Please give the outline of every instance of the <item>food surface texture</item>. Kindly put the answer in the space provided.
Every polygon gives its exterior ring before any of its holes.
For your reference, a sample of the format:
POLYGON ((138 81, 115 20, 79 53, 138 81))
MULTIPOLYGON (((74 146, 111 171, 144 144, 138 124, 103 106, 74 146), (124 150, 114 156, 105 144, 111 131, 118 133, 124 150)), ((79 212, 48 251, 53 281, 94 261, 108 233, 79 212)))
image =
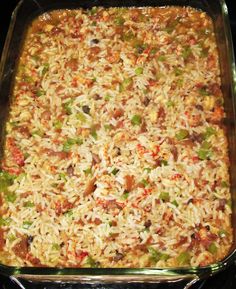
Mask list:
POLYGON ((160 267, 205 266, 223 259, 229 252, 232 242, 231 210, 228 147, 225 129, 222 121, 225 116, 217 47, 211 18, 204 12, 188 7, 160 7, 134 8, 108 8, 96 7, 86 10, 55 10, 41 15, 32 22, 25 37, 15 79, 10 113, 6 126, 6 139, 0 174, 0 259, 3 264, 18 266, 83 267, 160 267))

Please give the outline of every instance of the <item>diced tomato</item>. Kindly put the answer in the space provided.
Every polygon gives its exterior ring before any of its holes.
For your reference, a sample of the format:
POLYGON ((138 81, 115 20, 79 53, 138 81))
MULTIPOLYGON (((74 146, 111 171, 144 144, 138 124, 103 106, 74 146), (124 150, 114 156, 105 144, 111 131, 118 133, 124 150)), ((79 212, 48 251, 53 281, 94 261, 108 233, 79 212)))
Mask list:
POLYGON ((214 114, 212 118, 213 119, 217 121, 219 121, 223 118, 224 114, 224 111, 222 107, 216 107, 214 110, 214 114))
POLYGON ((143 194, 138 197, 137 198, 133 204, 131 205, 135 208, 138 208, 139 203, 149 195, 150 195, 152 191, 151 187, 150 189, 144 189, 143 194))
POLYGON ((196 156, 192 157, 193 164, 194 163, 195 163, 199 161, 199 157, 197 156, 196 156))
POLYGON ((59 215, 66 212, 70 209, 73 208, 74 204, 69 202, 68 200, 65 200, 61 202, 60 201, 56 201, 55 204, 55 211, 57 215, 59 215))
POLYGON ((35 257, 30 253, 28 253, 26 257, 27 260, 31 262, 31 264, 37 267, 45 267, 45 265, 42 265, 39 259, 35 257))
POLYGON ((174 245, 174 248, 178 248, 184 244, 188 241, 188 238, 186 237, 181 236, 179 241, 174 245))
POLYGON ((196 43, 197 42, 195 38, 191 38, 189 41, 190 46, 191 45, 195 45, 196 43))
POLYGON ((178 173, 174 175, 170 178, 173 180, 176 180, 181 178, 182 176, 182 175, 178 173))
POLYGON ((137 150, 140 156, 141 156, 145 153, 147 152, 145 148, 146 147, 144 147, 140 144, 137 145, 137 150))
POLYGON ((169 210, 167 210, 163 215, 163 220, 165 220, 168 224, 172 219, 173 221, 173 213, 169 210))
POLYGON ((149 82, 149 86, 153 86, 156 85, 156 81, 154 80, 149 80, 148 84, 149 82))
POLYGON ((7 165, 2 162, 2 169, 13 175, 17 175, 18 176, 22 171, 22 169, 17 167, 11 167, 5 166, 7 165))
POLYGON ((15 140, 12 138, 8 138, 7 140, 7 144, 11 153, 12 157, 17 164, 17 165, 22 166, 24 166, 24 156, 20 149, 19 149, 15 143, 15 140))
POLYGON ((157 156, 160 151, 160 147, 159 146, 155 146, 154 150, 152 151, 152 155, 153 157, 157 156))
POLYGON ((77 78, 73 78, 72 82, 72 86, 75 87, 79 86, 78 85, 77 80, 77 78))
POLYGON ((142 195, 142 196, 146 196, 151 195, 149 194, 153 191, 152 190, 151 188, 147 189, 144 189, 144 191, 142 195))
POLYGON ((76 252, 76 257, 80 259, 80 261, 81 261, 90 254, 87 253, 89 252, 83 251, 78 251, 80 252, 76 252))
POLYGON ((204 84, 200 82, 201 83, 198 83, 194 86, 199 89, 200 89, 204 87, 204 84))

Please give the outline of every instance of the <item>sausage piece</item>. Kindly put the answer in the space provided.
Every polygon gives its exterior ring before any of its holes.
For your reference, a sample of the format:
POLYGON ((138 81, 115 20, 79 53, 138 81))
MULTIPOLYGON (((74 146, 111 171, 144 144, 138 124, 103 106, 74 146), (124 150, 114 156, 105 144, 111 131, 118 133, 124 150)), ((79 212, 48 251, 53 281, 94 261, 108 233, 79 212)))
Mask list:
POLYGON ((125 178, 125 187, 126 191, 130 192, 133 188, 134 184, 134 176, 128 175, 126 175, 125 178))
POLYGON ((87 184, 85 189, 84 194, 85 197, 93 193, 96 189, 96 184, 95 186, 96 179, 94 178, 90 180, 89 180, 87 184))
POLYGON ((4 232, 0 227, 0 251, 3 250, 3 249, 5 245, 4 232))
POLYGON ((23 259, 25 259, 28 252, 28 239, 24 236, 22 236, 22 238, 20 242, 16 244, 13 248, 13 250, 16 255, 17 256, 23 259))

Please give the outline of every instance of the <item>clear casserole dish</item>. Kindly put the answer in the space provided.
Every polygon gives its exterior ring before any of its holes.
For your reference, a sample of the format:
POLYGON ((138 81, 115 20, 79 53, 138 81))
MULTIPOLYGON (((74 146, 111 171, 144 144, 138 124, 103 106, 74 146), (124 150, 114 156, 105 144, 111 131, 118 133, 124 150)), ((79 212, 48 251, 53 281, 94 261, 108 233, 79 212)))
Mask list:
MULTIPOLYGON (((227 128, 229 145, 230 160, 231 192, 233 203, 233 218, 234 240, 235 238, 235 191, 234 193, 235 183, 234 177, 235 166, 234 162, 235 156, 235 114, 234 110, 235 84, 235 67, 232 49, 232 45, 227 13, 227 7, 223 1, 157 1, 120 1, 93 1, 89 3, 85 1, 51 1, 34 1, 26 0, 20 2, 13 15, 1 61, 0 77, 1 81, 1 135, 4 136, 5 127, 5 123, 8 115, 10 95, 12 90, 12 83, 14 79, 17 61, 25 32, 30 22, 37 16, 49 10, 71 8, 91 8, 95 6, 114 7, 130 7, 178 5, 183 6, 189 6, 200 9, 207 12, 213 19, 219 52, 221 68, 222 84, 222 89, 225 101, 225 109, 227 116, 225 122, 227 128)), ((11 276, 33 280, 77 281, 82 282, 146 282, 169 281, 177 281, 181 279, 196 279, 205 277, 215 273, 222 269, 234 260, 235 252, 235 239, 230 252, 225 259, 217 263, 202 267, 170 268, 163 269, 153 268, 145 268, 141 269, 131 268, 127 269, 123 268, 60 268, 12 267, 1 265, 0 269, 2 273, 11 276)), ((4 146, 4 137, 1 137, 1 150, 4 146)))

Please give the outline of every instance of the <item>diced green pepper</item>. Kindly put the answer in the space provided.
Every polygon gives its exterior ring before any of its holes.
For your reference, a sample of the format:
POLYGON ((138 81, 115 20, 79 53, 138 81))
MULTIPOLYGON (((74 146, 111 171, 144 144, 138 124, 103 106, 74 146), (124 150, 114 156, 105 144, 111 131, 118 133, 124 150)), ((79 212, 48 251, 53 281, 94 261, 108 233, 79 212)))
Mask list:
POLYGON ((230 207, 231 209, 232 205, 232 200, 230 199, 228 199, 226 205, 230 207))
POLYGON ((97 140, 98 136, 95 128, 92 128, 90 134, 91 132, 91 136, 96 140, 97 140))
POLYGON ((41 58, 37 55, 32 55, 31 58, 35 61, 39 61, 40 59, 41 58))
POLYGON ((202 47, 200 54, 201 57, 204 58, 208 57, 209 53, 209 49, 205 47, 202 47))
POLYGON ((168 161, 167 160, 163 160, 163 158, 160 162, 161 166, 167 166, 168 165, 168 161))
POLYGON ((160 260, 160 254, 157 250, 150 246, 148 247, 148 251, 150 255, 151 260, 156 263, 156 262, 160 260))
POLYGON ((165 31, 169 34, 171 34, 173 32, 174 28, 175 27, 169 26, 165 28, 164 31, 165 31))
POLYGON ((170 101, 167 101, 166 105, 167 103, 167 107, 174 107, 175 104, 174 101, 168 100, 170 101))
POLYGON ((63 151, 65 152, 69 152, 71 150, 72 146, 76 144, 80 145, 84 142, 79 138, 75 139, 69 138, 63 143, 63 151))
POLYGON ((135 69, 135 74, 138 76, 142 74, 143 74, 143 68, 141 67, 139 67, 135 69))
POLYGON ((8 172, 4 171, 0 171, 0 191, 3 192, 8 192, 8 187, 12 185, 14 181, 15 177, 16 178, 14 175, 10 175, 8 172))
POLYGON ((212 155, 212 151, 210 150, 211 146, 211 144, 209 142, 205 141, 204 141, 201 146, 200 150, 197 152, 198 156, 201 160, 205 160, 210 158, 212 155))
POLYGON ((208 250, 212 255, 215 255, 217 252, 217 247, 215 243, 213 242, 209 245, 208 250))
POLYGON ((213 135, 216 135, 217 132, 216 129, 215 129, 211 127, 207 127, 205 133, 203 135, 204 139, 207 139, 213 135))
POLYGON ((49 63, 46 63, 43 65, 42 76, 46 74, 49 70, 49 63))
POLYGON ((29 208, 31 208, 35 206, 36 205, 32 202, 29 201, 25 202, 23 206, 29 208))
POLYGON ((12 192, 8 192, 5 196, 6 200, 11 203, 14 203, 16 201, 17 197, 16 193, 12 192))
POLYGON ((60 250, 60 245, 56 243, 53 243, 52 246, 52 250, 55 250, 56 251, 60 250))
POLYGON ((18 127, 19 123, 16 121, 10 121, 9 124, 13 127, 18 127))
POLYGON ((119 169, 115 168, 114 168, 111 173, 114 175, 116 175, 119 171, 119 169))
POLYGON ((124 41, 130 41, 134 39, 135 37, 135 36, 132 31, 128 31, 127 33, 122 34, 121 40, 122 39, 124 41))
POLYGON ((123 198, 124 200, 128 199, 129 195, 129 192, 127 191, 125 191, 122 196, 122 200, 123 198))
POLYGON ((109 124, 105 124, 104 126, 105 130, 111 130, 112 128, 113 127, 109 124))
POLYGON ((162 62, 166 60, 166 56, 162 55, 160 55, 157 59, 157 60, 162 62))
POLYGON ((122 17, 120 16, 116 18, 115 17, 114 23, 119 26, 123 25, 125 21, 126 20, 122 17))
POLYGON ((126 80, 125 78, 121 84, 120 84, 119 88, 119 92, 122 92, 128 88, 132 83, 132 78, 126 78, 126 80))
POLYGON ((169 193, 167 192, 161 192, 159 196, 159 200, 160 198, 161 200, 166 202, 169 201, 170 197, 169 193))
POLYGON ((175 76, 179 76, 183 74, 183 72, 180 68, 176 67, 174 69, 175 76))
POLYGON ((156 48, 152 48, 150 52, 151 55, 155 55, 157 53, 158 49, 156 48))
POLYGON ((150 259, 154 262, 156 263, 157 261, 161 260, 166 261, 170 258, 168 254, 162 253, 153 248, 154 247, 149 246, 148 249, 148 251, 150 255, 150 259))
POLYGON ((54 128, 58 130, 62 128, 62 124, 63 125, 61 121, 58 120, 53 123, 54 128))
POLYGON ((210 158, 212 155, 212 151, 209 149, 199 148, 201 149, 197 152, 199 159, 204 160, 210 159, 210 158))
POLYGON ((204 150, 200 149, 197 153, 199 158, 202 160, 205 160, 209 158, 211 154, 210 155, 210 151, 206 150, 204 150))
POLYGON ((146 172, 150 173, 152 169, 150 168, 144 168, 144 171, 148 171, 146 172))
POLYGON ((221 238, 223 238, 227 236, 228 234, 229 233, 225 230, 224 229, 220 229, 218 232, 218 236, 221 238))
POLYGON ((39 96, 45 95, 46 92, 44 90, 40 90, 40 89, 36 91, 36 96, 41 97, 39 96))
POLYGON ((11 218, 5 218, 5 219, 1 217, 0 218, 0 227, 3 226, 8 226, 10 224, 11 220, 11 218))
POLYGON ((182 54, 182 58, 183 56, 184 60, 187 60, 191 54, 192 52, 191 48, 189 47, 191 46, 185 46, 183 49, 182 54))
POLYGON ((64 213, 64 216, 71 217, 73 215, 73 211, 72 210, 68 210, 68 211, 64 213))
POLYGON ((76 144, 80 145, 83 144, 83 140, 79 138, 76 139, 76 144))
POLYGON ((30 155, 30 154, 26 152, 25 154, 24 152, 24 159, 27 159, 30 155))
POLYGON ((140 125, 142 121, 142 119, 140 115, 134 115, 131 119, 132 126, 133 125, 140 125))
POLYGON ((180 266, 184 265, 189 264, 191 257, 189 253, 187 252, 182 252, 182 254, 181 252, 177 258, 177 261, 180 266))
POLYGON ((86 262, 91 268, 96 268, 100 267, 100 263, 95 261, 91 256, 88 256, 86 262))
POLYGON ((176 82, 176 83, 178 87, 182 87, 184 80, 183 78, 178 78, 176 82))
POLYGON ((25 75, 24 74, 23 80, 28 83, 32 83, 33 82, 33 78, 31 76, 25 75))
POLYGON ((211 146, 211 144, 209 142, 205 141, 204 141, 201 146, 201 149, 206 150, 208 150, 211 146))
POLYGON ((36 135, 42 137, 44 134, 44 132, 40 130, 34 130, 36 131, 32 131, 31 135, 34 136, 36 135))
POLYGON ((137 54, 142 54, 147 47, 147 46, 148 45, 143 43, 139 42, 135 44, 136 55, 137 54))
POLYGON ((97 13, 98 9, 98 7, 95 7, 95 6, 90 9, 90 14, 93 15, 97 13))
POLYGON ((23 224, 23 228, 25 229, 29 229, 30 227, 33 223, 34 222, 28 221, 24 221, 23 224))
POLYGON ((184 140, 185 139, 189 136, 189 134, 188 130, 182 129, 180 130, 179 131, 176 135, 175 134, 176 139, 180 141, 180 140, 184 140))
POLYGON ((225 181, 222 181, 221 183, 221 187, 224 188, 228 188, 229 187, 229 183, 225 181))
POLYGON ((90 168, 83 170, 86 176, 87 175, 92 174, 92 169, 90 168))
POLYGON ((73 99, 70 99, 70 100, 63 104, 63 106, 65 110, 68 115, 71 114, 72 114, 72 109, 73 99))
POLYGON ((110 95, 106 95, 104 99, 106 100, 104 101, 108 101, 112 98, 111 97, 110 95))
POLYGON ((10 242, 12 242, 16 240, 16 236, 12 234, 11 234, 7 237, 10 242))
POLYGON ((59 176, 61 180, 66 180, 66 175, 63 173, 59 173, 59 176))
POLYGON ((198 90, 200 95, 205 96, 209 95, 209 94, 206 88, 203 87, 198 90))
POLYGON ((177 207, 179 206, 178 202, 175 200, 171 202, 173 203, 172 204, 177 207))
POLYGON ((74 141, 71 140, 73 139, 69 139, 63 143, 63 149, 61 149, 65 152, 69 152, 70 151, 72 147, 75 143, 74 141))
POLYGON ((76 118, 82 123, 85 123, 87 119, 84 113, 80 112, 76 114, 76 118))
POLYGON ((149 185, 148 181, 146 179, 142 179, 141 181, 141 185, 142 183, 145 187, 149 185))
POLYGON ((27 176, 27 174, 26 173, 22 173, 20 174, 16 177, 17 182, 18 181, 21 181, 23 178, 27 176))
POLYGON ((168 254, 162 253, 160 255, 160 260, 167 261, 170 257, 168 254))

